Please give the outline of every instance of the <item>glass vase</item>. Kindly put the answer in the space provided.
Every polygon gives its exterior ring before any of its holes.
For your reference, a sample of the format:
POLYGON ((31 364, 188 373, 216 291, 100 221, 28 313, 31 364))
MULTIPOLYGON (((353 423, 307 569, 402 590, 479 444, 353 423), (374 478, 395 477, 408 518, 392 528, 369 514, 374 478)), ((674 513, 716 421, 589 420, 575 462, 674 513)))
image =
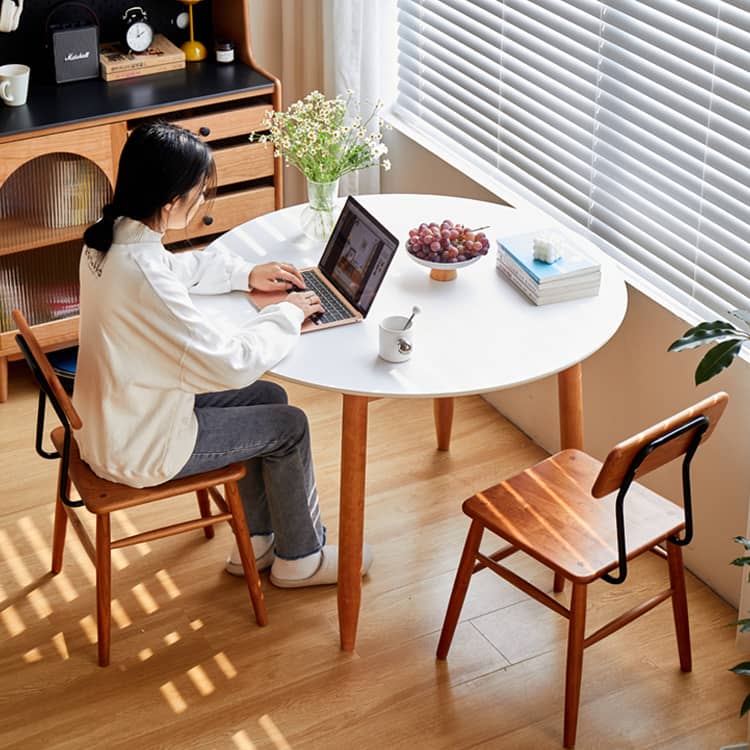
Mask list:
POLYGON ((307 178, 307 185, 308 203, 304 208, 300 218, 302 231, 309 238, 318 242, 324 242, 328 240, 336 221, 338 215, 337 202, 339 183, 338 179, 327 182, 317 182, 307 178))

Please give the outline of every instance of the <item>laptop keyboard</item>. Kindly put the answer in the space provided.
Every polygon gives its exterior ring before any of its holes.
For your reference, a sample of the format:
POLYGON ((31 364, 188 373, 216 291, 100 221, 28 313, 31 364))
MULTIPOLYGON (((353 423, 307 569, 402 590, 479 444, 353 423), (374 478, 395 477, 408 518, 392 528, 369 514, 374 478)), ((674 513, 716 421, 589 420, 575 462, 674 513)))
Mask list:
POLYGON ((343 305, 338 298, 333 295, 329 289, 312 270, 301 271, 307 287, 318 295, 325 310, 324 314, 313 321, 317 323, 327 323, 352 318, 352 312, 343 305))

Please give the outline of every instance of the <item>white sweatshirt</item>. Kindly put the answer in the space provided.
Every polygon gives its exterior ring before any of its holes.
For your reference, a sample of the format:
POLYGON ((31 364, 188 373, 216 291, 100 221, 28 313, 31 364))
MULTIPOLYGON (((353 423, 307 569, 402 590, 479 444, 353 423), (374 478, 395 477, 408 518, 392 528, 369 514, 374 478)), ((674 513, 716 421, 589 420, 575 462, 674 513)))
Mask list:
POLYGON ((79 351, 73 401, 84 426, 75 434, 83 458, 99 477, 141 488, 161 483, 177 474, 190 457, 196 441, 198 425, 193 411, 195 394, 248 386, 287 355, 298 339, 303 312, 289 302, 267 307, 258 317, 229 334, 222 331, 196 309, 189 294, 214 294, 247 289, 251 264, 221 249, 171 254, 162 247, 162 235, 133 220, 122 217, 115 222, 114 243, 105 255, 84 246, 80 266, 81 309, 79 351))

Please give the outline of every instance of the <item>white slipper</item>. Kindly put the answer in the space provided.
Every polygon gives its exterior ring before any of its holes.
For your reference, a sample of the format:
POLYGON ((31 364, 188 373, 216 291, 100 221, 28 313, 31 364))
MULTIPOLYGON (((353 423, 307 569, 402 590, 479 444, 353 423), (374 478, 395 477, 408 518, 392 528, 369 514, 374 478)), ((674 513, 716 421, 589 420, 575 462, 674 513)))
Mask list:
MULTIPOLYGON (((283 588, 292 588, 336 584, 338 577, 338 553, 339 549, 337 545, 325 545, 321 550, 321 560, 318 568, 311 576, 300 579, 287 579, 275 577, 271 571, 270 580, 273 585, 283 588)), ((361 575, 366 575, 373 562, 373 554, 371 546, 366 544, 363 547, 361 575)))
MULTIPOLYGON (((226 560, 225 569, 229 574, 240 577, 244 577, 244 571, 236 542, 226 560)), ((267 551, 260 557, 255 560, 258 572, 266 570, 272 566, 275 557, 274 552, 274 547, 272 544, 267 551)))

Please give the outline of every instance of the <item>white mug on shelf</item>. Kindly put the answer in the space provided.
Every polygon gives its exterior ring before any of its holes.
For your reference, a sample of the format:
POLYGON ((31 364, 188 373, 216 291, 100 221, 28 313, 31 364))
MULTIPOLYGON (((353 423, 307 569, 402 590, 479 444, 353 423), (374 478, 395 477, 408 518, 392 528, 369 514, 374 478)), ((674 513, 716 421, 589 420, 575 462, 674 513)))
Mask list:
POLYGON ((7 64, 0 67, 0 97, 7 106, 21 106, 26 104, 30 74, 30 67, 20 64, 7 64))
POLYGON ((379 324, 379 356, 386 361, 397 363, 407 361, 411 356, 413 349, 413 333, 414 323, 407 316, 397 315, 387 317, 379 324), (404 327, 408 322, 408 328, 404 327))

